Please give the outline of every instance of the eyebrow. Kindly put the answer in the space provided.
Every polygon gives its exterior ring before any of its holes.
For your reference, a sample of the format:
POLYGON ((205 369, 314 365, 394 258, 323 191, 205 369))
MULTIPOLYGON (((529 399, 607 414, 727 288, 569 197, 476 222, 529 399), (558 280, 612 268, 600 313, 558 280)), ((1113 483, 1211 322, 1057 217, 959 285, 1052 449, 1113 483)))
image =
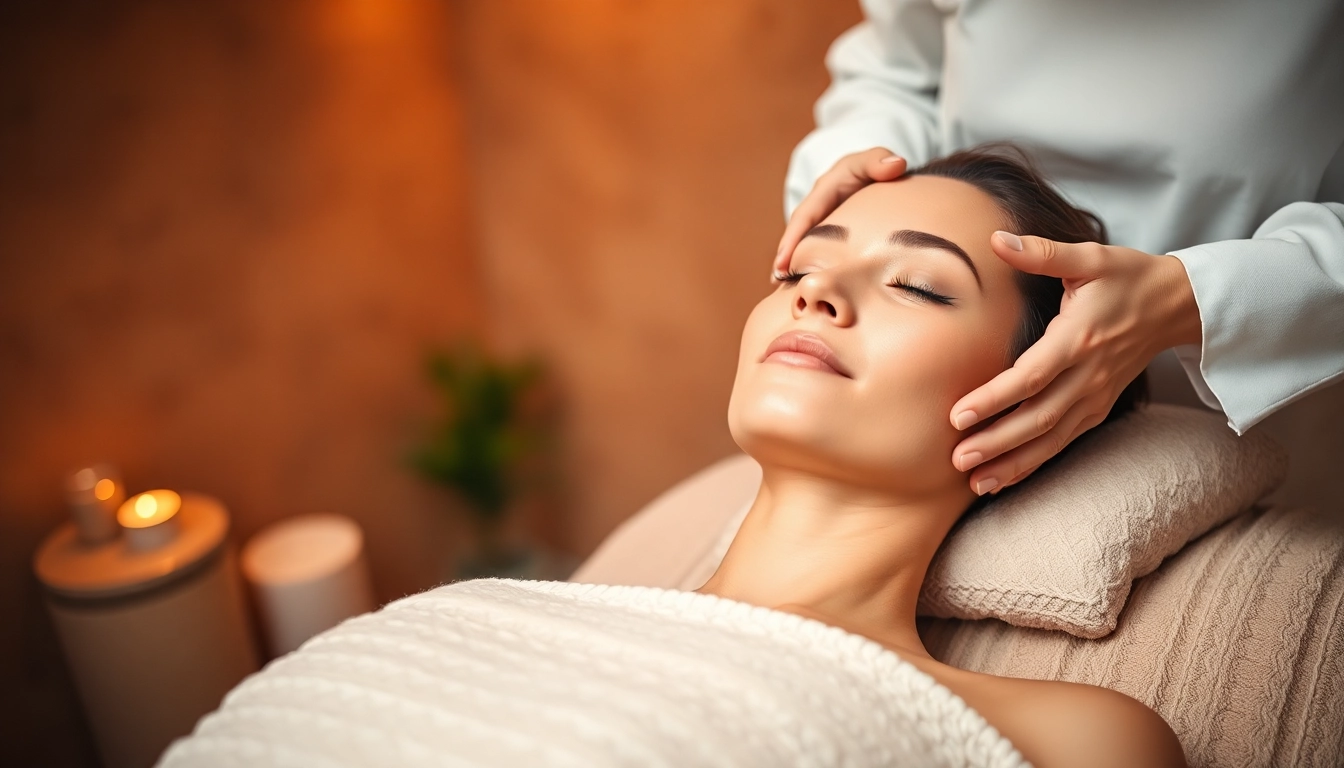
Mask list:
POLYGON ((811 228, 803 237, 816 237, 821 239, 834 240, 842 242, 846 241, 848 236, 848 229, 843 226, 831 224, 820 224, 811 228))
POLYGON ((901 245, 914 248, 921 248, 941 250, 951 253, 963 261, 971 271, 979 287, 984 289, 977 269, 967 253, 955 243, 942 237, 924 232, 904 229, 892 232, 888 241, 893 245, 901 245))
MULTIPOLYGON (((913 230, 904 229, 891 232, 887 242, 893 245, 915 248, 942 250, 959 258, 971 271, 979 287, 983 290, 981 278, 975 265, 966 252, 955 243, 945 238, 929 233, 913 230)), ((808 231, 804 236, 844 242, 848 236, 848 228, 839 225, 829 224, 819 224, 808 231)))

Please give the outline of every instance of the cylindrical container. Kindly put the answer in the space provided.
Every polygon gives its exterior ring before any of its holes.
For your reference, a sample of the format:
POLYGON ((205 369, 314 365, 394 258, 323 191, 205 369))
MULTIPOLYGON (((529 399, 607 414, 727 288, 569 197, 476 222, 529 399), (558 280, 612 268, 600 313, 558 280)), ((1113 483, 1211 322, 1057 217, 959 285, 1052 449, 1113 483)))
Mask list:
POLYGON ((125 491, 119 474, 113 466, 105 464, 96 464, 70 473, 66 481, 67 499, 79 540, 86 545, 102 544, 116 537, 119 532, 115 517, 117 509, 125 498, 125 491))
POLYGON ((174 738, 188 734, 198 719, 218 706, 224 694, 258 666, 234 556, 225 544, 229 516, 221 503, 207 496, 182 494, 175 538, 151 550, 131 550, 122 538, 95 548, 82 543, 73 524, 64 525, 49 537, 36 554, 34 568, 47 593, 47 603, 106 768, 150 766, 174 738))
POLYGON ((294 517, 269 526, 252 537, 244 547, 242 558, 243 573, 252 587, 272 656, 280 656, 297 648, 307 639, 349 617, 373 610, 375 602, 363 549, 363 534, 357 523, 347 517, 329 514, 314 514, 294 517))

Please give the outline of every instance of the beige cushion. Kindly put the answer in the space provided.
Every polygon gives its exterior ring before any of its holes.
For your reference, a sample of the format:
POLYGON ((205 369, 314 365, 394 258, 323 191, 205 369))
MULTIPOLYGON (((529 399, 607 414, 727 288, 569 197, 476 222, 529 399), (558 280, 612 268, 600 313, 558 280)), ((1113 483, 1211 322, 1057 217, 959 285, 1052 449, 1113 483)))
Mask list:
POLYGON ((1281 483, 1287 471, 1287 454, 1270 438, 1254 430, 1239 438, 1217 413, 1156 403, 1087 434, 1056 462, 975 514, 967 515, 945 540, 926 577, 919 608, 922 615, 972 619, 995 617, 1019 626, 1061 630, 1080 637, 1095 638, 1111 633, 1134 580, 1149 573, 1188 542, 1245 509, 1281 483))
POLYGON ((1344 533, 1309 511, 1277 509, 1244 513, 1187 546, 1136 585, 1115 631, 1101 640, 1083 640, 1063 633, 1012 627, 994 620, 919 619, 920 632, 930 653, 952 666, 996 675, 1090 683, 1121 691, 1159 711, 1179 736, 1191 766, 1303 766, 1321 768, 1344 766, 1344 533))

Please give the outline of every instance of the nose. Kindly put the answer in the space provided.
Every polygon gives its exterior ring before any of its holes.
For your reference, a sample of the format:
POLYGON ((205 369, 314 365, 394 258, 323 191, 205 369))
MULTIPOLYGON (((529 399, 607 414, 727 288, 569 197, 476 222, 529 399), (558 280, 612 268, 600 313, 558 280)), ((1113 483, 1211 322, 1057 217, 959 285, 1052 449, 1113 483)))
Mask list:
POLYGON ((812 312, 818 313, 835 325, 848 326, 854 322, 854 310, 852 302, 846 296, 830 270, 820 270, 806 275, 799 280, 798 287, 792 309, 795 318, 801 318, 812 312))

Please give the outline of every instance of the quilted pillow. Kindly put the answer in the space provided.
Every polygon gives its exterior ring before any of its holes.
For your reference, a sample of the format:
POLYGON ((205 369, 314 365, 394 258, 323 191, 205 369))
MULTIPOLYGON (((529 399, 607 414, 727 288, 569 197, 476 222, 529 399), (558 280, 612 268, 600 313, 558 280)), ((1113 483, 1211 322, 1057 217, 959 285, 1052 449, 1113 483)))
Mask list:
POLYGON ((1254 430, 1238 438, 1217 413, 1155 403, 1084 435, 1064 456, 982 508, 964 517, 948 536, 932 562, 921 593, 919 614, 939 617, 973 619, 994 617, 1018 626, 1060 630, 1082 638, 1101 638, 1114 630, 1134 580, 1149 573, 1186 544, 1249 507, 1280 484, 1287 472, 1287 454, 1274 440, 1254 430))

